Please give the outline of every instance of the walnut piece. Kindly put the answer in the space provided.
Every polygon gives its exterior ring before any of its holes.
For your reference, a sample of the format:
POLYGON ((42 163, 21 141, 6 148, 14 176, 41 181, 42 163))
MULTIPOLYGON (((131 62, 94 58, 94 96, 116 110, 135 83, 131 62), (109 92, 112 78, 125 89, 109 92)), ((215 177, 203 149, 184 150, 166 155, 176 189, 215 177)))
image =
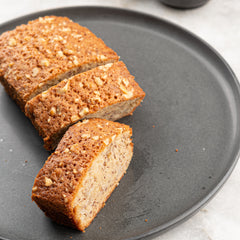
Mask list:
POLYGON ((39 68, 35 67, 36 68, 33 68, 32 72, 32 76, 35 77, 37 76, 39 72, 39 68))
POLYGON ((52 185, 53 183, 51 179, 47 177, 45 177, 45 186, 47 186, 47 187, 52 185))

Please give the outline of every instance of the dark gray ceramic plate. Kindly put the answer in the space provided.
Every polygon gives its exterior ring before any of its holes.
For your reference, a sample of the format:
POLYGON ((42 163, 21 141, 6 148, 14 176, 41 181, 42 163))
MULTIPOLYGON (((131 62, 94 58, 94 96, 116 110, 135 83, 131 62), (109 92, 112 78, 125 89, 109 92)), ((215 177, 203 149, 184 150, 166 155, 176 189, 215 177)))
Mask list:
POLYGON ((162 232, 188 218, 209 200, 217 191, 231 173, 239 155, 240 98, 238 82, 228 65, 212 48, 192 34, 168 22, 146 15, 130 11, 110 8, 84 7, 76 7, 46 11, 30 15, 11 21, 0 26, 0 32, 12 29, 16 26, 43 15, 64 15, 89 28, 100 37, 119 54, 146 93, 146 97, 143 103, 132 116, 122 119, 124 123, 130 124, 133 128, 135 146, 133 159, 127 173, 102 210, 84 234, 74 230, 57 225, 47 218, 43 214, 31 200, 30 196, 33 180, 49 154, 44 150, 42 141, 29 121, 1 87, 0 92, 0 152, 1 156, 0 179, 0 234, 3 239, 42 239, 46 240, 59 239, 79 239, 83 240, 96 239, 100 240, 115 239, 138 239, 162 232))

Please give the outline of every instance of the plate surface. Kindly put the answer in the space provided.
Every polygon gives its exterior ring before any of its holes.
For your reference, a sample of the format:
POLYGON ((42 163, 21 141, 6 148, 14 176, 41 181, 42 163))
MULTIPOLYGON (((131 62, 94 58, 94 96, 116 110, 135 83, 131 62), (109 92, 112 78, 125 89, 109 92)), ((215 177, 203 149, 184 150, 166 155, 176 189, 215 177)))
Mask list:
POLYGON ((0 234, 2 238, 11 239, 70 239, 68 238, 85 240, 92 239, 104 240, 109 239, 137 239, 164 231, 189 217, 208 201, 217 191, 231 173, 239 155, 240 98, 238 82, 228 65, 211 47, 188 32, 168 22, 146 15, 121 9, 90 7, 69 8, 50 10, 22 17, 4 24, 0 26, 0 32, 12 29, 18 25, 43 15, 64 15, 89 28, 119 54, 146 93, 145 100, 132 116, 124 118, 120 121, 132 126, 135 146, 133 158, 127 173, 104 207, 84 234, 56 224, 46 217, 30 199, 31 189, 35 177, 49 155, 43 148, 43 142, 30 122, 0 86, 0 152, 1 156, 0 179, 0 234))

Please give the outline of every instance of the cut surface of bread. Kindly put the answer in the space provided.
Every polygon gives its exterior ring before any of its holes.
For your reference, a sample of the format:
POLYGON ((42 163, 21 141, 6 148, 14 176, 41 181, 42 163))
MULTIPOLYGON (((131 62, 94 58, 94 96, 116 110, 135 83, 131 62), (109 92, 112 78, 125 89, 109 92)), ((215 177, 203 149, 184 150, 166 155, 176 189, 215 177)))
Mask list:
POLYGON ((46 16, 29 22, 27 25, 20 25, 13 30, 3 33, 0 37, 0 79, 7 92, 20 106, 23 111, 28 100, 64 79, 72 76, 80 72, 86 71, 100 65, 116 61, 119 59, 118 55, 104 43, 101 39, 97 37, 89 30, 72 21, 66 17, 46 16))
POLYGON ((126 125, 101 119, 89 119, 71 126, 60 142, 56 150, 48 159, 36 177, 32 190, 32 198, 45 213, 48 216, 58 223, 75 228, 83 231, 89 225, 100 210, 125 173, 131 160, 133 152, 133 145, 131 139, 132 131, 130 127, 126 125))
POLYGON ((43 137, 46 149, 49 150, 54 149, 62 136, 69 126, 82 119, 87 118, 102 118, 114 121, 132 113, 144 98, 145 94, 143 91, 135 81, 133 76, 129 72, 123 62, 116 62, 101 66, 86 72, 76 75, 69 79, 63 81, 57 85, 52 87, 46 91, 30 100, 26 105, 25 113, 27 117, 29 117, 41 136, 43 137))

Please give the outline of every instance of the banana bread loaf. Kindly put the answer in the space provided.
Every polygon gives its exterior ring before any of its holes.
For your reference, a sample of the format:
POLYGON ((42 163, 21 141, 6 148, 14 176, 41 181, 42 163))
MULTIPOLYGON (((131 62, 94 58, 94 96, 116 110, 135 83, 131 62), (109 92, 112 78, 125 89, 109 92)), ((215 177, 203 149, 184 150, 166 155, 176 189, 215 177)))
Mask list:
POLYGON ((70 127, 60 142, 56 150, 48 159, 36 177, 32 190, 32 198, 45 213, 49 217, 58 223, 78 229, 83 231, 89 225, 100 210, 125 173, 131 160, 133 152, 133 145, 131 141, 132 130, 129 126, 122 124, 101 119, 89 119, 78 123, 70 127))
POLYGON ((64 79, 79 73, 110 62, 118 61, 119 58, 113 50, 106 46, 104 42, 98 38, 89 30, 72 21, 66 17, 46 16, 29 22, 27 25, 22 25, 11 31, 3 33, 0 37, 0 80, 7 92, 20 106, 23 111, 25 105, 28 100, 64 79))
POLYGON ((25 112, 26 116, 30 118, 33 124, 39 132, 40 136, 44 138, 45 147, 48 151, 54 149, 68 127, 78 121, 85 118, 102 118, 114 121, 132 113, 146 95, 135 81, 133 76, 129 72, 123 62, 116 62, 101 66, 86 72, 81 73, 63 81, 57 85, 52 87, 46 91, 27 102, 25 112))

